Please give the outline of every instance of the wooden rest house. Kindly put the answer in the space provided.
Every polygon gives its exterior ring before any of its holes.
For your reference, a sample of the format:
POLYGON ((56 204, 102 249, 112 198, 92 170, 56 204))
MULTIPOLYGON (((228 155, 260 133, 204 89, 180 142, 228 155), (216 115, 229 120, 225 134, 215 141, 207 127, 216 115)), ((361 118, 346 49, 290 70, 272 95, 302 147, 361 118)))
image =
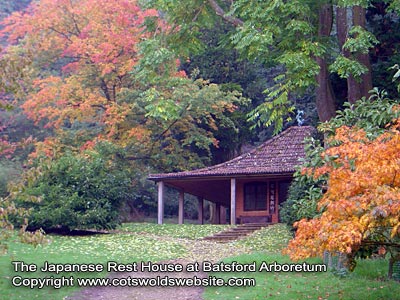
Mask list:
POLYGON ((204 168, 173 173, 150 174, 148 179, 155 181, 158 185, 158 224, 162 224, 164 215, 164 197, 165 185, 179 190, 179 209, 178 216, 179 224, 183 224, 184 208, 184 197, 185 193, 191 194, 198 197, 199 203, 199 221, 203 224, 203 201, 207 200, 214 203, 217 223, 225 223, 226 209, 228 209, 229 221, 231 225, 246 223, 279 223, 279 205, 286 200, 288 188, 300 159, 305 157, 304 144, 304 139, 312 134, 315 128, 308 126, 294 126, 287 129, 278 135, 268 140, 256 148, 229 161, 216 165, 204 168))

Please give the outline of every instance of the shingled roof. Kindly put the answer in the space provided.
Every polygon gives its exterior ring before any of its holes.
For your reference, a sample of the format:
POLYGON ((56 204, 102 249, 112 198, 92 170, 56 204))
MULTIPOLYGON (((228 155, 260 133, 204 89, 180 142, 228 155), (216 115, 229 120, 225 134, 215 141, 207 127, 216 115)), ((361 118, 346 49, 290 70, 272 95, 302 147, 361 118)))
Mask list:
POLYGON ((172 173, 150 174, 148 178, 155 181, 166 179, 180 179, 188 178, 240 175, 271 174, 269 175, 294 173, 296 167, 299 163, 299 159, 305 157, 304 144, 304 138, 311 135, 314 130, 312 126, 296 126, 289 128, 278 135, 268 140, 256 148, 229 161, 217 165, 195 170, 172 173))

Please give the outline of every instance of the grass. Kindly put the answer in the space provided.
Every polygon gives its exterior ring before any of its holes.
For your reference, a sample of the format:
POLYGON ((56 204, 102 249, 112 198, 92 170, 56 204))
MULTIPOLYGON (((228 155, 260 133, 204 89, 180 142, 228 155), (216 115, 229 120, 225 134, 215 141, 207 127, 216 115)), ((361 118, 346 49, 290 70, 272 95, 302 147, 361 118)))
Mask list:
MULTIPOLYGON (((286 299, 290 300, 301 299, 319 299, 368 300, 389 299, 393 300, 400 299, 400 284, 394 281, 382 280, 381 275, 386 273, 387 267, 387 261, 383 260, 363 260, 358 262, 358 266, 354 272, 345 277, 339 277, 331 272, 315 273, 309 273, 299 272, 293 273, 275 272, 229 273, 221 273, 221 272, 209 274, 218 277, 227 279, 232 277, 249 278, 255 278, 257 285, 256 287, 229 287, 207 288, 204 299, 208 300, 229 299, 243 299, 247 300, 266 299, 286 299)), ((253 253, 253 254, 236 257, 225 260, 225 262, 235 261, 246 264, 256 261, 259 265, 264 261, 268 263, 276 262, 282 264, 291 262, 288 258, 279 254, 269 253, 253 253)), ((320 261, 315 260, 307 260, 308 263, 320 263, 320 261)))
POLYGON ((238 240, 236 244, 248 247, 251 251, 263 251, 278 252, 287 245, 288 241, 292 238, 292 234, 291 234, 287 225, 283 224, 277 224, 275 225, 266 227, 256 232, 244 239, 238 240))
MULTIPOLYGON (((286 273, 280 272, 225 273, 221 272, 209 273, 209 275, 226 279, 233 278, 254 278, 257 283, 256 287, 215 287, 205 288, 204 300, 242 299, 247 300, 272 299, 285 299, 289 300, 302 299, 316 299, 320 300, 327 299, 334 300, 338 299, 349 300, 371 300, 388 299, 393 300, 400 299, 400 286, 398 282, 386 280, 388 261, 381 259, 372 260, 358 260, 355 271, 342 278, 330 271, 321 273, 290 272, 286 273)), ((246 239, 238 241, 237 244, 244 245, 250 248, 254 253, 224 259, 228 263, 234 261, 244 264, 250 264, 254 262, 259 266, 264 262, 284 264, 293 263, 288 257, 280 254, 282 248, 286 246, 291 237, 288 227, 282 223, 262 229, 246 239)), ((320 259, 310 259, 305 261, 310 264, 322 264, 320 259)))
MULTIPOLYGON (((119 263, 128 263, 144 261, 158 261, 183 257, 187 251, 184 245, 178 238, 185 238, 191 241, 227 227, 207 225, 202 226, 186 224, 182 226, 170 224, 160 226, 155 224, 124 224, 120 229, 131 234, 108 234, 88 236, 50 236, 51 243, 37 248, 14 241, 10 243, 8 255, 0 256, 0 299, 62 299, 66 296, 72 294, 77 288, 66 287, 61 289, 47 288, 40 290, 20 287, 16 288, 11 285, 11 278, 15 276, 32 277, 43 277, 53 275, 52 273, 34 272, 14 272, 11 261, 23 261, 41 267, 45 261, 56 263, 104 264, 113 260, 119 263)), ((319 273, 290 273, 268 272, 236 273, 213 273, 209 275, 226 278, 238 277, 255 278, 257 283, 257 287, 247 287, 235 288, 231 287, 205 288, 204 300, 241 299, 249 300, 260 299, 359 299, 367 300, 371 299, 400 299, 399 293, 400 287, 399 283, 385 280, 388 264, 386 260, 361 260, 354 272, 345 277, 339 277, 331 272, 319 273)), ((286 226, 279 224, 264 229, 247 238, 234 243, 248 248, 250 253, 231 258, 225 258, 225 262, 235 261, 247 264, 255 261, 259 265, 263 262, 271 263, 275 261, 279 263, 290 263, 288 257, 280 255, 280 250, 284 247, 291 236, 286 226)), ((106 272, 99 273, 63 273, 58 276, 91 277, 106 277, 106 272)), ((306 261, 310 263, 321 263, 316 259, 306 261)))
MULTIPOLYGON (((11 261, 23 261, 30 264, 36 264, 39 270, 45 261, 59 264, 63 263, 86 264, 104 264, 108 261, 115 261, 119 263, 129 263, 143 261, 156 261, 177 258, 184 254, 186 250, 178 243, 166 241, 159 241, 154 238, 141 235, 107 234, 102 235, 82 236, 50 236, 51 242, 49 245, 45 245, 35 248, 31 246, 14 241, 9 244, 9 250, 7 255, 0 256, 0 299, 26 299, 28 294, 30 299, 62 299, 77 289, 76 287, 60 288, 62 289, 45 288, 41 290, 36 289, 32 290, 24 287, 13 287, 11 284, 12 277, 17 276, 39 278, 55 275, 53 273, 33 272, 14 272, 11 261)), ((72 276, 77 277, 106 277, 106 272, 100 273, 62 273, 58 275, 68 277, 72 276)))

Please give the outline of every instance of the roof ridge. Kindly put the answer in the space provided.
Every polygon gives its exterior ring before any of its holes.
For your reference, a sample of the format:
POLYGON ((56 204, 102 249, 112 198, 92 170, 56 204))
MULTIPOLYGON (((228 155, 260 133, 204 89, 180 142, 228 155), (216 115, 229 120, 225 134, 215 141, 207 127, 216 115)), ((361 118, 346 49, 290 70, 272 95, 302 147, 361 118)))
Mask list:
POLYGON ((232 159, 222 163, 214 166, 216 166, 220 165, 237 160, 237 159, 242 158, 243 155, 249 155, 263 148, 267 145, 274 142, 277 139, 283 138, 284 136, 288 135, 291 131, 302 128, 306 128, 313 129, 313 127, 311 126, 291 126, 277 135, 270 138, 266 140, 254 148, 249 151, 238 156, 232 159))
MULTIPOLYGON (((284 137, 292 131, 299 128, 312 128, 312 126, 291 126, 277 135, 270 138, 266 140, 259 145, 257 146, 253 149, 247 152, 241 154, 227 161, 214 165, 197 169, 194 169, 197 171, 212 170, 236 161, 243 158, 244 155, 250 155, 258 150, 263 148, 267 145, 275 141, 276 139, 284 137)), ((181 171, 177 173, 186 172, 190 172, 190 170, 186 170, 188 171, 181 171)))

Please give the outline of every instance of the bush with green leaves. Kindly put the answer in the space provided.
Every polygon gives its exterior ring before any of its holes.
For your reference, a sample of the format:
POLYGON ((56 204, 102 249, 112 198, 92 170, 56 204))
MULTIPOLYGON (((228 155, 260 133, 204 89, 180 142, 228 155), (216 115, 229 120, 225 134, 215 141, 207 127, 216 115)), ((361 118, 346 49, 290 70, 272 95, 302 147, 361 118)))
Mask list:
POLYGON ((367 99, 361 99, 354 104, 346 103, 344 105, 344 109, 340 111, 337 111, 337 116, 328 122, 320 124, 319 130, 329 136, 333 136, 336 129, 342 126, 357 127, 364 130, 369 138, 373 139, 382 134, 392 121, 400 117, 400 111, 395 107, 399 105, 399 99, 395 100, 389 98, 387 93, 385 90, 381 90, 374 88, 371 92, 370 90, 371 96, 367 99))
POLYGON ((29 216, 29 229, 43 228, 45 231, 58 230, 107 229, 114 228, 119 224, 119 209, 124 201, 128 201, 131 194, 132 186, 128 168, 123 166, 119 156, 110 145, 98 145, 95 150, 87 151, 82 155, 67 152, 63 156, 50 161, 44 160, 37 167, 38 173, 34 180, 24 187, 24 191, 18 195, 16 201, 19 206, 31 208, 29 216), (27 199, 37 198, 39 201, 32 202, 27 199))
POLYGON ((294 178, 289 188, 287 201, 283 202, 280 211, 280 216, 282 221, 290 225, 299 220, 305 218, 311 218, 318 214, 317 204, 322 195, 322 188, 326 183, 326 178, 315 179, 311 176, 302 173, 301 169, 305 167, 314 167, 321 166, 323 161, 322 157, 320 155, 323 150, 322 144, 319 139, 312 137, 306 140, 305 148, 306 156, 298 170, 294 173, 294 178))

